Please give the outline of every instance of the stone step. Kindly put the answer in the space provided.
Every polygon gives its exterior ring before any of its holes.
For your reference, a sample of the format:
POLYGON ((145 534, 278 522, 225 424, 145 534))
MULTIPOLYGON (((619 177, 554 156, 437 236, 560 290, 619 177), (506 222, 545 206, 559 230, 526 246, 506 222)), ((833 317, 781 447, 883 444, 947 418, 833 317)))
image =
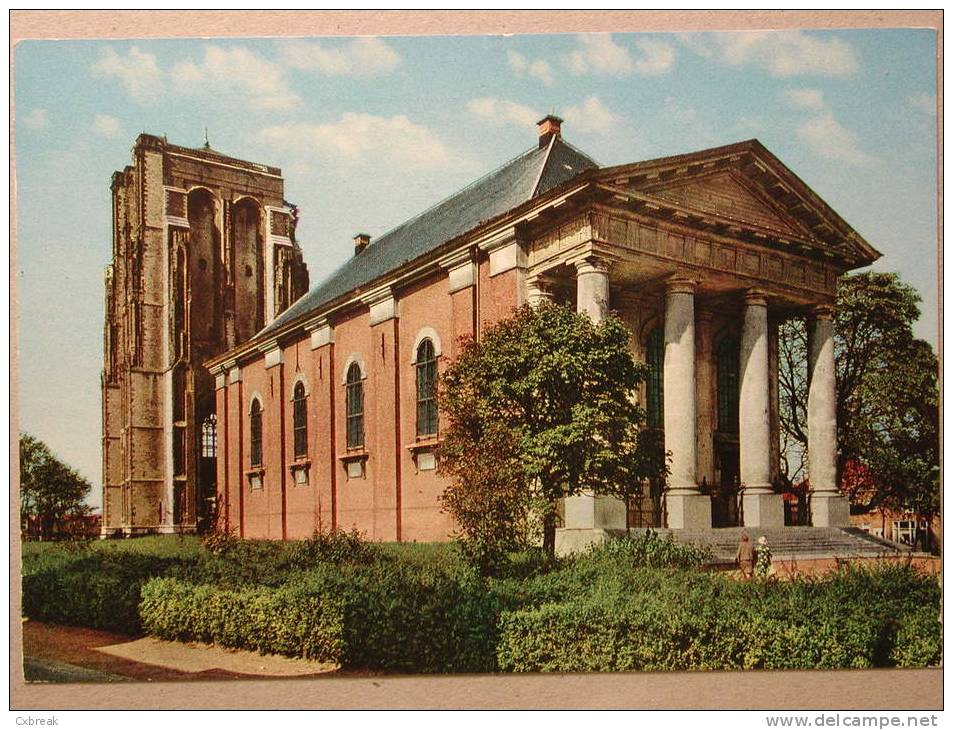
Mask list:
MULTIPOLYGON (((797 526, 780 528, 749 528, 739 527, 713 528, 709 530, 681 530, 661 528, 651 530, 664 538, 670 536, 679 542, 706 547, 712 551, 717 562, 733 561, 742 533, 746 531, 752 541, 756 542, 761 535, 765 536, 774 557, 781 560, 829 557, 878 557, 908 554, 910 549, 886 541, 854 528, 842 528, 797 526)), ((633 535, 646 532, 644 528, 630 530, 633 535)), ((625 535, 625 531, 617 530, 612 534, 625 535)))

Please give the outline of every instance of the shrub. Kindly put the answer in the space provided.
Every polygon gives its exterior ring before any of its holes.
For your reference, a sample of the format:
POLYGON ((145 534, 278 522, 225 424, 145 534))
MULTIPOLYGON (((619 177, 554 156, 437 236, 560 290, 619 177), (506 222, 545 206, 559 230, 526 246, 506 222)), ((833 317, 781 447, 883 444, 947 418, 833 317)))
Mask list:
POLYGON ((677 542, 671 534, 661 539, 655 531, 648 530, 640 534, 612 540, 590 548, 588 559, 598 561, 608 561, 617 565, 621 564, 631 568, 654 567, 691 569, 711 561, 714 557, 708 548, 677 542))
POLYGON ((116 631, 121 633, 136 634, 142 631, 137 617, 141 586, 152 577, 161 575, 175 566, 177 561, 155 558, 128 552, 105 552, 99 554, 95 553, 55 565, 23 576, 23 613, 31 618, 50 622, 116 631))
POLYGON ((340 606, 333 600, 307 594, 292 586, 278 588, 250 587, 239 590, 229 590, 207 585, 195 585, 173 579, 155 579, 144 585, 139 610, 143 627, 150 634, 169 640, 191 640, 217 644, 228 647, 256 650, 263 653, 274 653, 336 663, 341 661, 343 624, 340 606))

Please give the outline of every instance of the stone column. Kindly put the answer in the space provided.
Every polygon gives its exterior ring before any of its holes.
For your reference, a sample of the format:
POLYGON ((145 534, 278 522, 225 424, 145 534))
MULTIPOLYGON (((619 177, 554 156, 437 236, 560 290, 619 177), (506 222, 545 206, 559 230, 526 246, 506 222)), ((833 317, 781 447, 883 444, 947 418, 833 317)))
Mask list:
POLYGON ((575 262, 577 273, 577 311, 581 313, 587 313, 595 323, 600 323, 605 319, 608 309, 609 288, 608 265, 605 261, 593 257, 589 257, 575 262))
POLYGON ((544 302, 553 302, 553 293, 551 289, 551 282, 542 275, 533 275, 526 278, 527 303, 533 308, 544 302))
POLYGON ((784 523, 782 496, 774 493, 770 480, 770 455, 771 451, 769 413, 770 407, 767 298, 764 293, 757 290, 749 290, 745 296, 740 358, 739 419, 739 453, 740 479, 743 490, 742 505, 744 526, 782 527, 784 523))
POLYGON ((670 455, 670 470, 666 495, 666 509, 669 528, 700 529, 711 527, 711 504, 709 496, 700 494, 697 483, 695 347, 694 298, 695 282, 687 280, 672 280, 667 287, 664 332, 665 343, 663 373, 664 409, 664 448, 670 455))
MULTIPOLYGON (((572 529, 625 529, 627 522, 624 501, 612 497, 596 496, 588 491, 565 499, 565 527, 572 529)), ((577 272, 577 312, 588 314, 594 322, 599 323, 603 321, 608 311, 609 279, 608 274, 608 263, 596 257, 588 257, 574 262, 577 272)))
POLYGON ((815 307, 808 322, 809 356, 808 429, 808 458, 810 493, 810 506, 813 526, 845 527, 849 521, 849 506, 847 500, 837 491, 836 464, 837 436, 836 411, 836 387, 833 336, 833 310, 829 307, 815 307))

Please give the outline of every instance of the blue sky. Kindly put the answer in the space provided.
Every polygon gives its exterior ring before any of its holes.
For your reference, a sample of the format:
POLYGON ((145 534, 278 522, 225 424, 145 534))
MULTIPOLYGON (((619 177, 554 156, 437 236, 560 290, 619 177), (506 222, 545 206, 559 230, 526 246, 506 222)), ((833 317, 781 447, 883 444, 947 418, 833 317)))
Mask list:
POLYGON ((896 271, 924 297, 917 335, 937 343, 936 116, 936 40, 932 30, 858 31, 319 39, 118 41, 31 41, 18 44, 14 54, 15 149, 17 209, 15 284, 18 303, 20 429, 36 434, 92 481, 97 506, 100 481, 100 393, 104 268, 110 258, 110 175, 130 162, 130 147, 141 130, 165 136, 176 145, 201 146, 206 125, 212 146, 223 153, 283 168, 287 198, 302 208, 299 238, 315 283, 352 254, 352 235, 362 230, 376 236, 535 144, 535 121, 551 109, 564 118, 563 136, 606 166, 685 152, 757 137, 885 255, 873 268, 896 271))

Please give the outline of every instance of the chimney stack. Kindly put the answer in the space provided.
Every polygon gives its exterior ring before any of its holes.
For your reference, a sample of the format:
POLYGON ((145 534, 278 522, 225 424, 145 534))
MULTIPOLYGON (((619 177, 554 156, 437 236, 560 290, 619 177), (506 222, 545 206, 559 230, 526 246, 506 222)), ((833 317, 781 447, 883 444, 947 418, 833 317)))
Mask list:
POLYGON ((553 114, 549 114, 538 122, 539 138, 539 148, 547 147, 552 137, 561 138, 561 125, 563 120, 553 114))
POLYGON ((359 233, 354 236, 354 252, 356 256, 358 254, 366 248, 370 241, 370 236, 365 233, 359 233))

